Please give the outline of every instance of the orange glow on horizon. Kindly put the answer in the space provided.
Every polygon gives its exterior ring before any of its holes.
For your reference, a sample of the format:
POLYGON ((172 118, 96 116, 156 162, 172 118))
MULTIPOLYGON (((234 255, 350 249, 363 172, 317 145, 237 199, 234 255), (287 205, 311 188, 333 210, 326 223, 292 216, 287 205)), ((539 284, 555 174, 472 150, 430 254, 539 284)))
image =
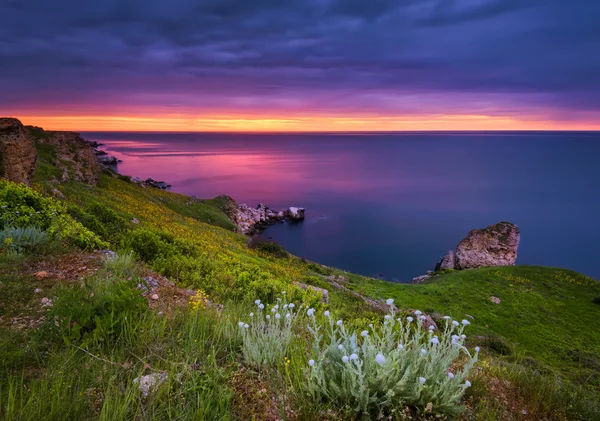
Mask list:
POLYGON ((326 116, 286 116, 282 117, 215 115, 198 117, 182 115, 134 116, 105 116, 101 115, 77 116, 20 115, 15 117, 19 118, 24 124, 38 126, 47 130, 90 131, 123 131, 240 132, 332 132, 423 131, 454 131, 519 130, 600 130, 600 121, 549 121, 540 117, 523 119, 482 115, 430 115, 405 117, 379 116, 330 117, 326 116))

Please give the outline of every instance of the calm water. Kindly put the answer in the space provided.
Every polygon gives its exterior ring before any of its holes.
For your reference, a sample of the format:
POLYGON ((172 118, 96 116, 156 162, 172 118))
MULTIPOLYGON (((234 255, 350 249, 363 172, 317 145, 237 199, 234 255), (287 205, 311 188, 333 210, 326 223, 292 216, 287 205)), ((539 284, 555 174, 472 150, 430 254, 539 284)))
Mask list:
POLYGON ((368 275, 376 275, 389 280, 407 281, 433 267, 438 260, 473 228, 483 227, 502 220, 514 221, 521 229, 521 242, 517 263, 571 268, 600 279, 600 133, 436 133, 333 135, 166 134, 158 133, 83 133, 84 137, 104 143, 107 151, 124 161, 119 166, 120 173, 163 180, 172 184, 174 191, 205 198, 226 194, 247 205, 264 203, 275 209, 298 206, 307 208, 306 221, 298 224, 277 224, 265 232, 292 253, 325 264, 368 275))

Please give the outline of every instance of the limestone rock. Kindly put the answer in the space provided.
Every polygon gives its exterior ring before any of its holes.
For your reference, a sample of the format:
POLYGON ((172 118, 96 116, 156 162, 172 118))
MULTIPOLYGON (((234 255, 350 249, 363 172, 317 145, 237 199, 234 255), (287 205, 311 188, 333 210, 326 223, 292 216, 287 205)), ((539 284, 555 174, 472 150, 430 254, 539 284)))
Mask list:
POLYGON ((295 221, 299 221, 304 219, 305 209, 303 208, 293 207, 289 207, 284 213, 285 216, 289 219, 295 221))
POLYGON ((455 269, 456 267, 456 258, 454 253, 451 249, 448 252, 440 262, 436 266, 435 271, 439 271, 447 269, 455 269))
POLYGON ((283 212, 273 210, 263 204, 259 204, 256 208, 252 208, 244 204, 239 204, 226 195, 219 197, 226 199, 226 203, 223 207, 224 212, 237 227, 238 232, 248 235, 259 233, 270 225, 287 220, 299 221, 304 219, 304 209, 292 207, 283 212))
POLYGON ((168 379, 168 373, 152 373, 152 374, 141 376, 134 379, 133 382, 135 384, 139 384, 138 388, 139 390, 145 398, 149 396, 150 392, 153 390, 166 380, 168 379))
POLYGON ((516 225, 508 222, 501 222, 482 229, 475 229, 470 231, 467 237, 458 244, 456 250, 456 269, 465 269, 490 266, 505 266, 514 265, 517 255, 517 251, 520 239, 520 230, 516 225))
POLYGON ((35 165, 37 158, 37 153, 34 142, 28 135, 22 124, 18 119, 12 118, 0 118, 0 177, 4 177, 15 182, 29 184, 35 170, 35 165))

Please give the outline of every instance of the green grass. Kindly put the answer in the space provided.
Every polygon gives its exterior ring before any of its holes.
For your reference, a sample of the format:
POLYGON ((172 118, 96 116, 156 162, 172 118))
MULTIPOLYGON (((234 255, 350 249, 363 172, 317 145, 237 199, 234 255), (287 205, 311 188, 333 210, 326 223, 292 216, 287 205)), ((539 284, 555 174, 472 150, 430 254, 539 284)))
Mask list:
POLYGON ((590 278, 569 270, 542 267, 516 266, 451 272, 435 278, 434 282, 418 285, 398 285, 380 281, 361 279, 354 284, 367 295, 374 297, 391 297, 403 308, 419 309, 428 313, 439 313, 461 319, 472 317, 472 335, 499 335, 514 344, 516 352, 534 358, 538 363, 571 375, 580 370, 595 372, 595 380, 600 385, 598 370, 600 366, 600 329, 594 328, 600 314, 600 307, 591 301, 600 293, 600 283, 590 278), (492 303, 490 296, 500 297, 501 304, 492 303))
MULTIPOLYGON (((344 319, 348 326, 362 328, 381 315, 357 296, 335 289, 324 277, 337 274, 348 278, 347 288, 374 299, 394 298, 400 310, 419 309, 439 319, 444 315, 470 320, 469 344, 483 346, 482 365, 468 399, 470 408, 463 419, 520 419, 522 406, 527 408, 529 419, 600 419, 600 330, 596 327, 600 314, 600 306, 592 301, 600 296, 599 282, 572 271, 554 268, 521 266, 446 272, 425 285, 395 284, 351 274, 286 255, 277 255, 247 247, 247 237, 232 232, 233 226, 222 211, 226 197, 191 202, 187 196, 151 188, 144 188, 104 172, 96 187, 70 181, 57 186, 74 209, 72 215, 91 225, 104 223, 104 239, 118 248, 137 230, 149 230, 177 240, 169 243, 175 254, 147 262, 134 261, 124 254, 93 276, 108 280, 139 276, 150 267, 160 271, 170 261, 169 278, 182 286, 203 289, 213 300, 226 304, 223 312, 208 310, 195 313, 182 308, 167 317, 149 309, 140 319, 129 321, 129 331, 115 342, 87 344, 87 354, 75 343, 67 346, 47 322, 39 328, 19 330, 14 328, 12 318, 39 317, 39 296, 32 291, 40 287, 49 298, 64 288, 80 288, 81 281, 70 283, 32 277, 30 270, 37 260, 56 261, 73 250, 50 248, 45 255, 0 254, 0 420, 56 419, 223 419, 261 419, 265 413, 274 413, 280 419, 298 419, 352 419, 321 402, 311 402, 302 392, 302 371, 309 351, 304 337, 296 338, 290 355, 291 365, 277 364, 278 373, 244 366, 234 325, 248 310, 247 304, 257 298, 268 301, 285 288, 291 294, 300 294, 290 286, 294 281, 329 289, 329 306, 334 317, 344 319), (169 380, 151 400, 142 399, 132 383, 133 378, 159 370, 169 373, 169 380), (494 382, 506 382, 507 398, 515 405, 507 406, 503 397, 492 391, 494 382), (492 303, 490 296, 500 297, 501 304, 492 303)), ((51 148, 41 148, 34 180, 41 191, 55 171, 51 148)), ((294 297, 325 308, 308 294, 294 297)))

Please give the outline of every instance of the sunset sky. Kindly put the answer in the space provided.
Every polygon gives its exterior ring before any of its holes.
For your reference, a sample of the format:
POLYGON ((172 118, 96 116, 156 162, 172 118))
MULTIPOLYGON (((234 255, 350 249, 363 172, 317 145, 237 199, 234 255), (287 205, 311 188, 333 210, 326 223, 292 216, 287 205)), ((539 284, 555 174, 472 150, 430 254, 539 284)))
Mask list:
POLYGON ((565 129, 600 129, 600 2, 595 0, 208 0, 108 0, 89 2, 78 0, 3 0, 0 4, 0 114, 50 129, 89 130, 242 131, 311 131, 565 129))

